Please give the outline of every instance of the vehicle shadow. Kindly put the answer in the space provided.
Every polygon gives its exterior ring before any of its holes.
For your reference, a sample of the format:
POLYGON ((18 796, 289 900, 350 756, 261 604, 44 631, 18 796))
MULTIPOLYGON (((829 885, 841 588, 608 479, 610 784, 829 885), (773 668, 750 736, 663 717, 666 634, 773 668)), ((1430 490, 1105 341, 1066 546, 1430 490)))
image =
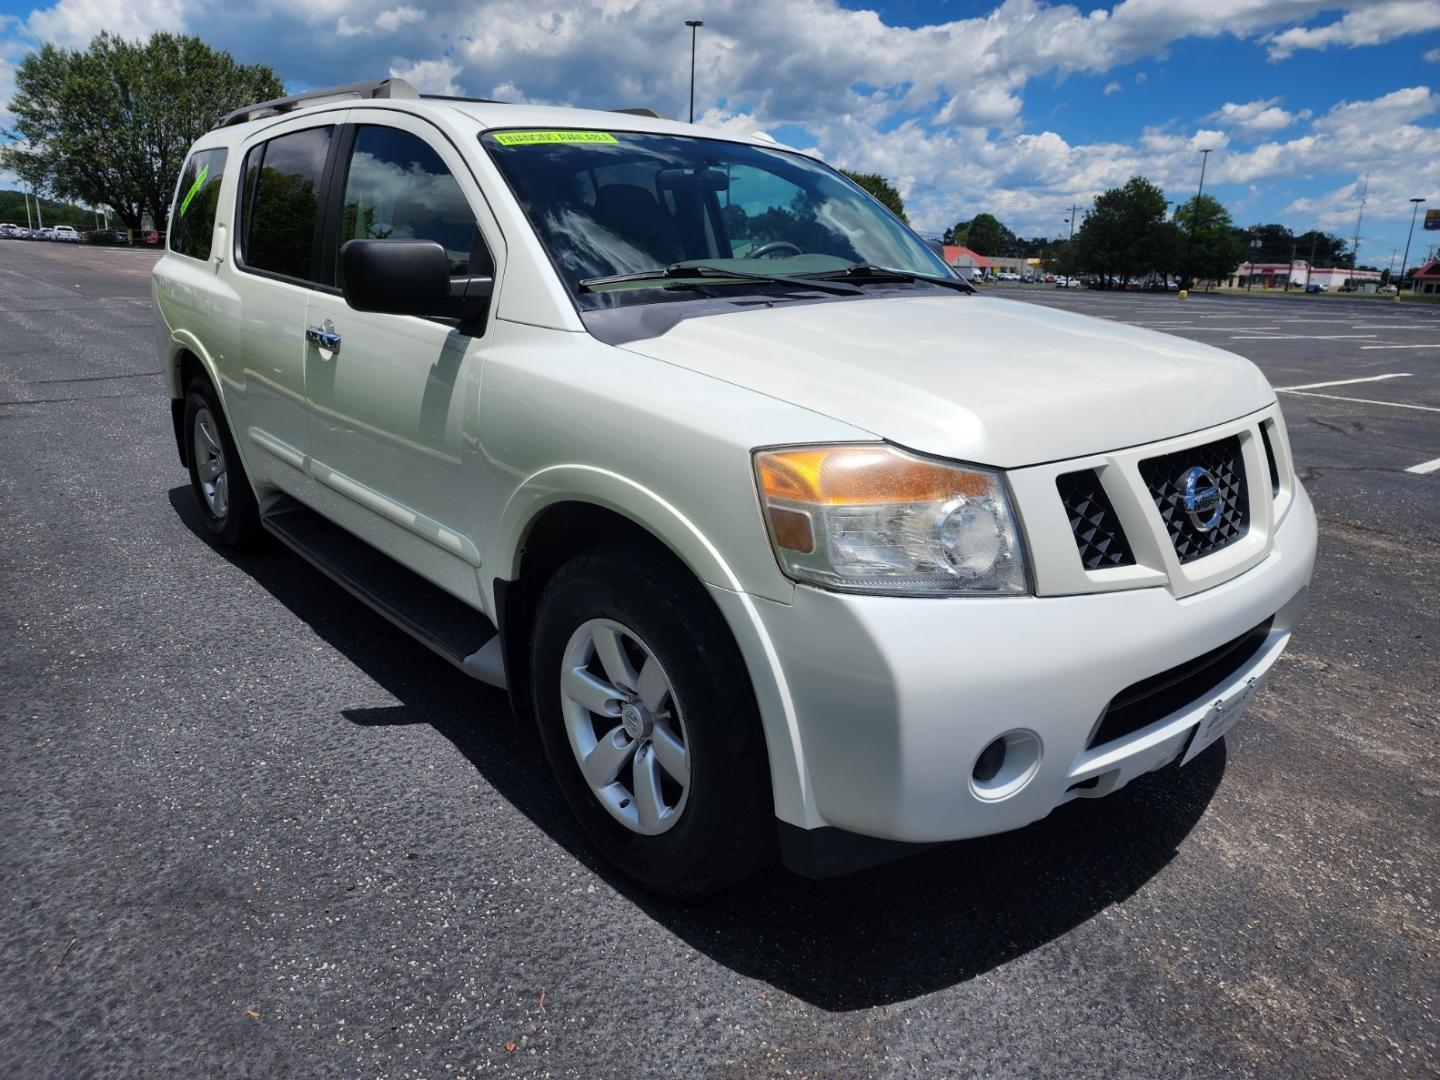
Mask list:
MULTIPOLYGON (((713 960, 827 1010, 850 1010, 903 1001, 966 981, 1062 936, 1112 904, 1125 900, 1164 868, 1207 807, 1226 769, 1223 740, 1187 766, 1150 774, 1104 800, 1077 800, 1021 831, 932 848, 908 859, 840 879, 812 882, 775 867, 713 899, 691 904, 668 903, 642 892, 601 863, 570 815, 546 767, 532 725, 513 716, 503 693, 468 679, 277 544, 254 555, 216 549, 401 703, 390 707, 341 710, 352 723, 365 726, 429 724, 452 743, 498 793, 655 921, 713 960)), ((182 523, 209 542, 187 485, 168 493, 182 523)))

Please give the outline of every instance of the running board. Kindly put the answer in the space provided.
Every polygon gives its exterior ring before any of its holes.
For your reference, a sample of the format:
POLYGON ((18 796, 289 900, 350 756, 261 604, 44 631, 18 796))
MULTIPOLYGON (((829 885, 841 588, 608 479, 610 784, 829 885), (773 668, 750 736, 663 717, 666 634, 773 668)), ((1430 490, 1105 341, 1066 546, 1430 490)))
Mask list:
POLYGON ((494 624, 479 612, 289 496, 283 496, 260 519, 267 530, 337 584, 468 675, 503 689, 506 685, 500 639, 494 624))

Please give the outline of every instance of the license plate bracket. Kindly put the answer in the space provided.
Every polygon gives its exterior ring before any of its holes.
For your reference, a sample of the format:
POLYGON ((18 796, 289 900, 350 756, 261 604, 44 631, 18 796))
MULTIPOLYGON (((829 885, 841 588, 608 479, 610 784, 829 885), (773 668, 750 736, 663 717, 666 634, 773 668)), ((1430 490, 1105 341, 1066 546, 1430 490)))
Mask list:
POLYGON ((1262 675, 1255 675, 1223 696, 1213 701, 1194 729, 1190 742, 1181 761, 1182 765, 1187 764, 1230 730, 1240 718, 1261 684, 1262 675))

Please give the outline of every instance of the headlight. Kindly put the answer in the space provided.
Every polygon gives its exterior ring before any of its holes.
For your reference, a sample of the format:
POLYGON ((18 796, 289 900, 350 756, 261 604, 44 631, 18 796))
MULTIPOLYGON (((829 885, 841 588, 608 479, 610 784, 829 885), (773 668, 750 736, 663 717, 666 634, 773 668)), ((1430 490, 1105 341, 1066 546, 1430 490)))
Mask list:
POLYGON ((760 451, 755 456, 757 480, 773 546, 781 567, 791 578, 832 589, 883 594, 928 595, 980 594, 1011 595, 1028 593, 1023 546, 999 473, 921 458, 884 445, 866 446, 813 447, 760 451))

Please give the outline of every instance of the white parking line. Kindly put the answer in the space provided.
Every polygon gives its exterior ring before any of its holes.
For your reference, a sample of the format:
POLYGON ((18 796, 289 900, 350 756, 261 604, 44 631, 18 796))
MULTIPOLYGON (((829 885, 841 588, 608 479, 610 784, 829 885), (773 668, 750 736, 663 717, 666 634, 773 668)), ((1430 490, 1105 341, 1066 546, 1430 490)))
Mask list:
POLYGON ((1379 336, 1375 334, 1345 334, 1323 335, 1278 335, 1235 335, 1231 340, 1330 340, 1353 339, 1372 339, 1379 336))
POLYGON ((1440 457, 1411 467, 1404 470, 1408 473, 1423 475, 1440 470, 1440 457))
POLYGON ((1290 393, 1296 396, 1302 396, 1356 403, 1394 407, 1422 411, 1440 413, 1440 407, 1425 406, 1403 403, 1354 398, 1292 390, 1277 391, 1290 393))
POLYGON ((1411 377, 1411 373, 1391 373, 1374 376, 1298 385, 1280 388, 1277 390, 1294 391, 1316 389, 1340 385, 1382 381, 1402 377, 1411 377))
POLYGON ((1428 349, 1440 348, 1440 344, 1432 343, 1430 344, 1388 344, 1368 345, 1359 347, 1363 350, 1394 349, 1428 349))

